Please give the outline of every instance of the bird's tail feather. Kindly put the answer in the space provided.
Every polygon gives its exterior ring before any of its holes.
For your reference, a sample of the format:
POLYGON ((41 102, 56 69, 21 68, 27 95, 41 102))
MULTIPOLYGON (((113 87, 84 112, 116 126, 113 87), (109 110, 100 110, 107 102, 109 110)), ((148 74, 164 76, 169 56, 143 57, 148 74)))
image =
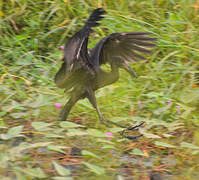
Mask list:
POLYGON ((91 30, 92 32, 92 29, 90 28, 98 26, 101 24, 97 22, 104 18, 102 15, 106 13, 104 9, 102 8, 98 8, 94 10, 91 14, 86 22, 84 27, 91 30))

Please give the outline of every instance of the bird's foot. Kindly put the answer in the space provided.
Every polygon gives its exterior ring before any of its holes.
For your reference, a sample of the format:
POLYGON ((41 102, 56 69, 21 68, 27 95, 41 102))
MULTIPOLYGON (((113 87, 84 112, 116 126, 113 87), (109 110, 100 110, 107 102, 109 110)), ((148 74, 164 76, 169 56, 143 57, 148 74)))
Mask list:
POLYGON ((126 134, 126 131, 133 130, 138 130, 140 126, 141 126, 145 123, 143 122, 142 121, 139 125, 128 127, 121 132, 120 134, 125 138, 132 140, 136 140, 143 136, 144 135, 135 136, 131 136, 126 134))
POLYGON ((103 117, 101 115, 100 119, 100 123, 105 124, 105 121, 103 117))
POLYGON ((100 117, 100 123, 101 123, 107 126, 107 127, 111 127, 110 122, 109 124, 107 120, 103 120, 105 119, 102 117, 100 117))
POLYGON ((136 140, 143 136, 144 135, 135 136, 131 136, 125 133, 128 131, 134 130, 138 130, 140 126, 141 126, 145 123, 143 122, 142 121, 139 125, 127 127, 109 120, 104 120, 103 116, 102 118, 101 116, 100 121, 101 123, 106 125, 109 126, 111 125, 109 124, 112 124, 122 128, 124 128, 124 129, 120 134, 125 138, 132 140, 136 140))

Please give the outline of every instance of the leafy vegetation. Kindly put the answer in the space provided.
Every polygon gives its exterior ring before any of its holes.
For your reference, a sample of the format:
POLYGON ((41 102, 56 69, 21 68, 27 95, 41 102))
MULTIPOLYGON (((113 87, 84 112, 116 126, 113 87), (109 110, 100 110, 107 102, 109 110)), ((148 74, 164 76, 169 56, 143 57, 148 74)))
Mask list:
POLYGON ((0 178, 9 180, 42 179, 68 180, 75 179, 137 179, 146 180, 154 178, 165 179, 195 180, 199 179, 199 96, 199 42, 198 23, 199 1, 192 0, 144 1, 119 0, 115 1, 101 0, 94 1, 88 0, 36 0, 8 0, 0 2, 0 122, 0 178), (59 47, 63 45, 68 38, 81 27, 91 11, 97 7, 102 7, 108 12, 101 26, 97 28, 90 41, 92 47, 99 39, 110 33, 128 31, 143 31, 152 32, 158 39, 157 46, 147 62, 139 62, 132 65, 138 76, 137 80, 132 78, 122 70, 120 80, 116 83, 97 91, 97 100, 105 118, 128 125, 134 125, 144 121, 145 125, 138 131, 144 136, 137 141, 132 141, 122 138, 119 133, 122 129, 115 127, 106 127, 100 123, 94 110, 87 100, 80 101, 71 112, 68 122, 60 122, 58 115, 60 108, 59 104, 64 105, 67 98, 63 96, 63 91, 58 89, 53 82, 53 78, 59 66, 62 53, 59 47))

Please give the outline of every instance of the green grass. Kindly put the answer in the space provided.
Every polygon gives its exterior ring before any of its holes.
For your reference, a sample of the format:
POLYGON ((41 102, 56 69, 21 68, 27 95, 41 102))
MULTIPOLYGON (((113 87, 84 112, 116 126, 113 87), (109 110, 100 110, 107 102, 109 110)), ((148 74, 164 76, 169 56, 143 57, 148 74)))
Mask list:
POLYGON ((165 1, 144 1, 119 0, 115 1, 99 0, 95 2, 90 0, 53 0, 49 1, 37 0, 10 0, 0 2, 0 132, 0 179, 47 179, 51 178, 58 179, 127 179, 131 177, 138 179, 146 179, 155 172, 167 179, 176 179, 195 180, 199 178, 199 169, 198 165, 199 153, 199 135, 198 131, 199 123, 199 60, 199 50, 198 25, 199 9, 194 9, 199 3, 193 0, 165 1), (125 72, 121 70, 121 77, 117 83, 99 90, 96 94, 99 107, 105 118, 115 121, 120 121, 125 124, 135 124, 145 120, 145 126, 139 130, 145 136, 136 143, 122 138, 118 133, 119 129, 115 127, 106 127, 99 123, 96 113, 87 100, 79 101, 73 109, 68 120, 84 127, 75 127, 59 122, 58 114, 60 110, 55 107, 55 103, 65 104, 67 97, 64 96, 64 92, 56 87, 53 81, 54 76, 59 67, 62 52, 59 48, 72 34, 80 29, 91 11, 97 7, 103 7, 107 12, 100 27, 96 28, 90 39, 90 46, 94 46, 99 39, 113 32, 134 31, 143 31, 152 32, 158 38, 157 45, 147 62, 138 62, 131 65, 138 75, 138 79, 133 79, 125 72), (75 147, 81 149, 83 156, 71 155, 75 147), (111 132, 115 135, 108 141, 105 132, 111 132))

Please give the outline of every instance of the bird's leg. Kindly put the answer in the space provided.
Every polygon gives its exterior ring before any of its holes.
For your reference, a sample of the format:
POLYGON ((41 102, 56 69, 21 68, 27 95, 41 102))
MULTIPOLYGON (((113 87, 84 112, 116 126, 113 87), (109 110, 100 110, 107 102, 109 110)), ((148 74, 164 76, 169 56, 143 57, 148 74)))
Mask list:
POLYGON ((97 113, 101 123, 105 124, 106 123, 97 105, 95 94, 92 88, 88 87, 90 88, 87 88, 87 97, 89 101, 96 110, 97 113))
POLYGON ((72 108, 75 104, 81 97, 73 94, 72 95, 71 97, 66 104, 64 106, 60 114, 61 119, 62 121, 66 120, 72 108))
POLYGON ((102 123, 106 124, 109 123, 110 123, 119 127, 124 128, 125 128, 120 134, 124 137, 131 140, 136 140, 143 135, 136 136, 132 136, 126 135, 125 131, 126 132, 128 130, 135 130, 139 128, 140 126, 144 124, 144 122, 140 123, 139 125, 128 127, 122 125, 109 120, 104 120, 103 116, 101 114, 97 105, 96 99, 93 89, 89 88, 87 90, 88 94, 87 97, 89 101, 96 110, 96 111, 101 122, 102 123))
POLYGON ((127 128, 124 126, 119 124, 108 120, 104 120, 104 119, 97 105, 96 99, 93 89, 89 87, 88 89, 87 87, 87 93, 88 91, 87 97, 89 101, 96 110, 97 113, 101 123, 105 124, 109 123, 113 124, 122 128, 127 128))
POLYGON ((101 123, 104 123, 104 119, 97 105, 96 98, 94 92, 92 88, 88 88, 87 91, 88 92, 87 97, 89 101, 96 110, 97 113, 101 123))

